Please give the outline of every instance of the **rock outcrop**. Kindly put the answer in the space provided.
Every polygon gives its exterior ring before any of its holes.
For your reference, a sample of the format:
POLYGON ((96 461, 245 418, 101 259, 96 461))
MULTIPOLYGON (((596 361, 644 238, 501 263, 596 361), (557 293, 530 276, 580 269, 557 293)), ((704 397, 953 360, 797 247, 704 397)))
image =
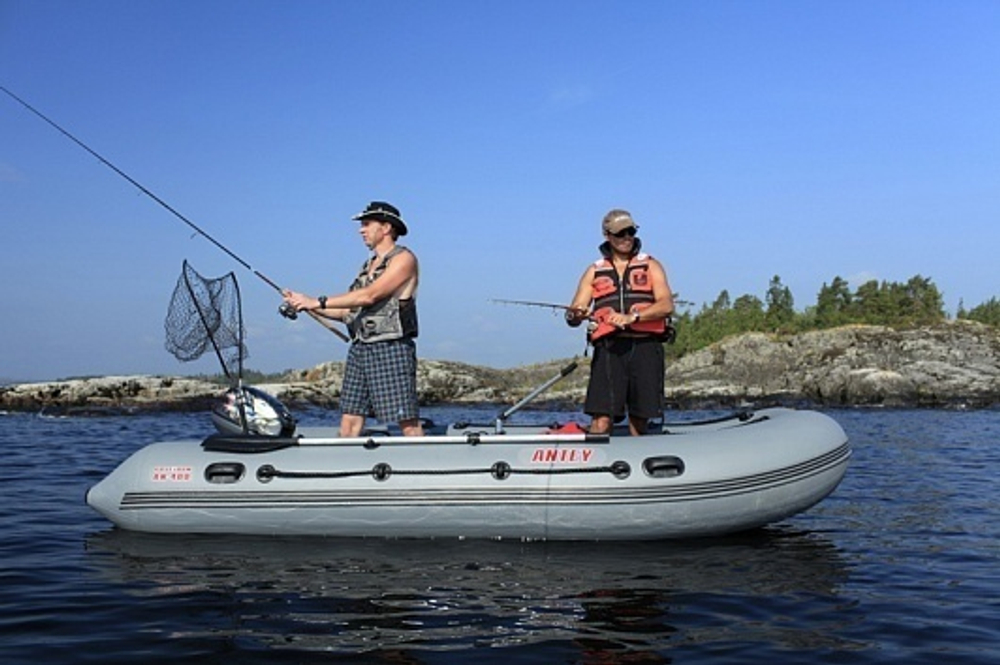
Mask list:
MULTIPOLYGON (((789 336, 751 333, 735 336, 668 364, 666 375, 666 397, 669 405, 679 408, 731 407, 742 404, 809 404, 821 406, 965 407, 980 408, 1000 405, 1000 330, 970 321, 954 321, 935 326, 903 331, 873 326, 850 326, 789 336)), ((97 413, 160 410, 198 410, 207 408, 226 388, 220 385, 195 379, 172 377, 119 376, 0 386, 0 410, 53 410, 97 413)), ((446 361, 420 360, 418 368, 418 393, 423 404, 460 403, 512 404, 560 372, 569 362, 565 360, 502 370, 446 361)), ((290 405, 307 404, 336 407, 344 363, 334 362, 289 374, 279 383, 258 386, 290 405)), ((577 408, 582 401, 590 367, 584 359, 578 369, 544 392, 538 401, 559 408, 577 408)))
POLYGON ((670 364, 666 372, 668 400, 685 407, 707 404, 730 405, 741 402, 801 402, 829 406, 989 407, 1000 403, 1000 330, 970 321, 955 321, 936 326, 902 331, 876 326, 851 326, 787 336, 753 333, 735 336, 670 364))
MULTIPOLYGON (((566 360, 503 370, 448 361, 420 360, 418 364, 418 396, 422 404, 473 403, 491 403, 502 404, 516 402, 537 386, 559 374, 571 361, 566 360)), ((329 362, 310 369, 294 372, 287 376, 285 382, 258 386, 287 403, 308 403, 334 407, 339 396, 344 367, 344 362, 329 362)), ((587 362, 578 363, 578 369, 544 392, 543 399, 550 404, 576 404, 581 399, 587 382, 587 362)))
POLYGON ((103 377, 71 379, 48 382, 17 384, 0 387, 0 410, 33 411, 49 409, 63 413, 93 414, 164 410, 198 410, 208 408, 225 389, 214 383, 190 378, 150 376, 107 376, 103 377))

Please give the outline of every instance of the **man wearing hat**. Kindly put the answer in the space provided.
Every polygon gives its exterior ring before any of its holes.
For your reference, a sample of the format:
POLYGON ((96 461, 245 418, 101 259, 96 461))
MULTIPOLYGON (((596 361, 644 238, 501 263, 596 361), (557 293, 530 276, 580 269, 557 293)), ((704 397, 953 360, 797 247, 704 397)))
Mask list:
POLYGON ((610 433, 613 423, 628 416, 630 434, 645 434, 649 418, 662 416, 664 387, 664 342, 667 338, 669 318, 674 310, 673 296, 663 267, 657 260, 641 251, 641 241, 636 235, 638 228, 628 211, 613 208, 602 220, 602 230, 605 240, 599 247, 601 258, 589 266, 581 278, 575 295, 566 313, 567 324, 575 327, 589 319, 589 341, 595 346, 584 410, 592 419, 590 431, 597 434, 610 433))
POLYGON ((289 290, 283 292, 284 300, 297 311, 307 311, 347 323, 352 339, 346 362, 340 401, 341 418, 340 435, 346 437, 357 436, 362 432, 367 414, 372 414, 382 422, 398 422, 405 436, 423 435, 416 390, 416 353, 415 340, 418 332, 416 302, 419 273, 417 258, 411 251, 396 242, 408 229, 397 208, 386 202, 374 201, 352 219, 360 221, 360 233, 365 244, 372 252, 347 292, 332 296, 322 295, 316 298, 289 290))

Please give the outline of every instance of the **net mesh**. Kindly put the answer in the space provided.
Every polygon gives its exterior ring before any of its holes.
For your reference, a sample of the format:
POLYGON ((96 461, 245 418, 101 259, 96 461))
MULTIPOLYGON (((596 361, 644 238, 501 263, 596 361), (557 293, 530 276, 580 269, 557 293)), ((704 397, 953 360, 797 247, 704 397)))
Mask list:
POLYGON ((231 272, 220 278, 204 278, 184 260, 181 276, 178 280, 171 299, 164 325, 166 334, 166 349, 179 360, 183 362, 194 361, 210 349, 214 350, 226 375, 231 381, 242 377, 243 362, 249 356, 244 341, 244 329, 242 319, 240 293, 235 275, 231 272))

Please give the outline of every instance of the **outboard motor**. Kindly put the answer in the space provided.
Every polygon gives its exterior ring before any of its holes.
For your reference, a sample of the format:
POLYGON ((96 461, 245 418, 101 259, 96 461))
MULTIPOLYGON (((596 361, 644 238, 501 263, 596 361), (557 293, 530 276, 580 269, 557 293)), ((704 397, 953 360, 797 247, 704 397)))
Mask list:
POLYGON ((290 412, 277 398, 254 387, 246 387, 232 388, 227 391, 220 402, 213 407, 211 414, 214 425, 220 433, 228 435, 240 435, 245 434, 275 437, 290 437, 295 433, 296 421, 290 412))

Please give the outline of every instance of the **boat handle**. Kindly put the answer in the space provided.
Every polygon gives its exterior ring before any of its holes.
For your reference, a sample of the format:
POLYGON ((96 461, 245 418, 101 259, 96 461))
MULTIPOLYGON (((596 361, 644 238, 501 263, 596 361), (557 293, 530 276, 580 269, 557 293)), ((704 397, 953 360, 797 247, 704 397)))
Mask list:
POLYGON ((220 462, 208 465, 205 470, 205 478, 209 483, 218 484, 230 484, 238 482, 244 477, 246 469, 242 463, 236 462, 220 462))
POLYGON ((643 469, 648 476, 655 478, 671 478, 680 476, 684 473, 685 467, 683 460, 675 456, 659 456, 645 459, 643 463, 643 469))

